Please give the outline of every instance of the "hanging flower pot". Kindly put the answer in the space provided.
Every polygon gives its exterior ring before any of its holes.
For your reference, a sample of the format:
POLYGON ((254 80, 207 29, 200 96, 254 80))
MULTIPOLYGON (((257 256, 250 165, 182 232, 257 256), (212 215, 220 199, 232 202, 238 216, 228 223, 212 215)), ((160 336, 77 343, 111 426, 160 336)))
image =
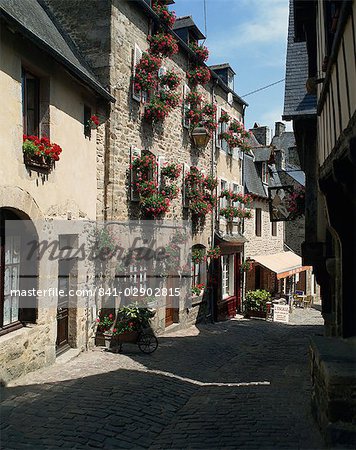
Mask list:
POLYGON ((161 32, 152 36, 148 36, 148 40, 150 44, 150 54, 158 56, 160 55, 166 57, 170 57, 177 53, 178 53, 179 49, 177 41, 172 35, 168 33, 161 32))
POLYGON ((209 51, 207 47, 203 45, 197 45, 199 44, 193 42, 189 44, 190 49, 195 52, 196 57, 199 62, 202 63, 206 62, 208 59, 209 55, 209 51))
POLYGON ((162 22, 170 28, 172 28, 176 20, 176 16, 174 11, 170 12, 167 7, 166 4, 159 0, 153 0, 152 7, 152 8, 162 22))

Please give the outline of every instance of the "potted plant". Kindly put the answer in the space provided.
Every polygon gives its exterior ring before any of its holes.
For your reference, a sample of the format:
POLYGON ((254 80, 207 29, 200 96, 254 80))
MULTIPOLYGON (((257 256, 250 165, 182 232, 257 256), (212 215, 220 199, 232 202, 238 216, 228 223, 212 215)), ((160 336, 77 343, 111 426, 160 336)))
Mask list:
POLYGON ((102 311, 99 311, 99 315, 97 319, 96 318, 97 327, 95 339, 95 345, 99 346, 103 345, 107 346, 108 344, 110 347, 111 338, 112 334, 110 330, 114 323, 114 315, 111 313, 107 314, 102 311))
POLYGON ((134 87, 136 91, 144 90, 142 91, 149 91, 157 87, 158 79, 158 71, 161 65, 162 61, 159 57, 150 54, 150 53, 144 52, 141 59, 135 68, 134 87))
POLYGON ((50 142, 49 138, 44 136, 40 138, 38 136, 30 135, 23 135, 23 147, 24 161, 27 166, 37 169, 51 170, 54 162, 59 161, 62 148, 57 144, 50 142))
POLYGON ((172 71, 167 71, 167 73, 166 74, 161 76, 159 80, 161 86, 167 87, 172 90, 175 90, 178 86, 180 82, 180 78, 178 74, 176 72, 172 71))
POLYGON ((195 67, 191 69, 187 72, 187 77, 190 85, 194 87, 198 85, 199 84, 204 85, 208 83, 210 81, 211 77, 211 73, 209 69, 205 66, 198 66, 200 67, 195 67))
POLYGON ((176 20, 176 16, 174 11, 170 12, 165 2, 161 0, 153 0, 152 7, 152 8, 159 18, 164 24, 170 28, 172 28, 176 20))
POLYGON ((88 124, 91 129, 97 129, 97 128, 100 124, 100 123, 99 119, 97 115, 92 115, 89 120, 89 124, 88 124))
POLYGON ((113 335, 118 337, 119 344, 123 342, 135 342, 137 339, 139 331, 149 327, 151 319, 155 316, 155 312, 146 307, 141 307, 137 304, 133 304, 131 305, 119 308, 117 314, 117 318, 115 324, 115 328, 113 331, 113 335))
POLYGON ((179 178, 180 174, 181 174, 182 166, 179 164, 171 163, 173 164, 167 164, 162 167, 161 171, 161 175, 171 180, 175 180, 179 178))
POLYGON ((148 40, 150 44, 150 53, 153 55, 160 55, 166 57, 170 57, 177 53, 179 49, 176 39, 170 34, 162 32, 159 32, 152 36, 148 36, 148 40))
POLYGON ((205 284, 201 283, 196 285, 191 288, 191 291, 194 296, 199 296, 205 288, 205 284))
POLYGON ((206 254, 207 258, 214 259, 218 259, 221 255, 221 250, 219 246, 216 246, 216 247, 208 249, 206 254))
POLYGON ((267 302, 271 302, 271 295, 268 291, 259 289, 257 290, 247 292, 245 300, 245 317, 255 317, 266 318, 267 308, 267 302))
POLYGON ((209 56, 209 51, 207 47, 203 45, 198 45, 197 43, 193 42, 189 44, 190 49, 195 52, 196 57, 200 63, 203 63, 207 61, 209 56))

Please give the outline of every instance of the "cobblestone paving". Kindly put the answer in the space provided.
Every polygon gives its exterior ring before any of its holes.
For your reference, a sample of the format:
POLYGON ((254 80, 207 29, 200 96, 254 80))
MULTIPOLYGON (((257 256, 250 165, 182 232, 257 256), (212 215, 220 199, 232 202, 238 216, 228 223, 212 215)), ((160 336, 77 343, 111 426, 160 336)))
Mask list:
POLYGON ((58 364, 31 374, 12 383, 1 391, 1 449, 82 449, 93 448, 116 449, 199 449, 324 449, 319 433, 310 415, 310 381, 308 365, 308 336, 322 333, 322 322, 319 311, 313 309, 293 311, 289 325, 253 320, 238 319, 213 325, 202 325, 160 337, 160 347, 152 356, 142 355, 135 346, 127 344, 123 354, 113 354, 100 349, 85 353, 65 364, 58 364))

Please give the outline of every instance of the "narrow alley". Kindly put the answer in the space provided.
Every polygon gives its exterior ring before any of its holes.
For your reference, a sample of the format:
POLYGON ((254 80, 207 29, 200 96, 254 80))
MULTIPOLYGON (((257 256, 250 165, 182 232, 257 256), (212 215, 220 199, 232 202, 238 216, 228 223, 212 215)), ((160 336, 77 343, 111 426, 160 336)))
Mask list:
POLYGON ((2 424, 1 432, 3 449, 76 449, 93 448, 116 449, 124 448, 177 449, 195 448, 214 449, 320 449, 324 448, 310 411, 311 390, 308 357, 308 341, 310 336, 322 333, 322 319, 316 305, 313 309, 294 309, 289 325, 256 320, 237 319, 222 323, 201 325, 159 337, 159 349, 153 355, 142 355, 135 346, 127 344, 122 354, 110 353, 101 348, 80 355, 65 364, 57 363, 51 367, 31 373, 2 389, 2 424))

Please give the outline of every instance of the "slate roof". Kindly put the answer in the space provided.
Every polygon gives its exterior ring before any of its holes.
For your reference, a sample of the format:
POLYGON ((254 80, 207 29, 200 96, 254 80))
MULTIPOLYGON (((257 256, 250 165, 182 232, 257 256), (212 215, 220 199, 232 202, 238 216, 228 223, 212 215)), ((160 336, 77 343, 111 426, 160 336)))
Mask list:
POLYGON ((193 28, 195 32, 197 35, 198 39, 207 39, 204 35, 199 29, 195 23, 192 17, 193 16, 182 16, 184 17, 179 17, 177 18, 175 23, 173 26, 173 30, 175 30, 183 28, 193 28))
POLYGON ((263 198, 267 198, 267 193, 262 181, 257 172, 255 164, 252 156, 245 154, 244 159, 244 174, 245 186, 248 193, 257 195, 263 198))
POLYGON ((288 150, 288 148, 294 147, 296 146, 295 137, 293 132, 284 132, 279 136, 275 136, 272 138, 271 145, 272 145, 278 150, 288 150))
POLYGON ((236 75, 236 72, 234 71, 229 63, 221 63, 223 64, 218 64, 209 66, 210 69, 213 70, 219 70, 228 68, 229 69, 233 72, 234 75, 236 75))
POLYGON ((271 154, 272 149, 268 146, 262 146, 253 149, 254 159, 255 162, 262 162, 269 161, 271 154))
POLYGON ((286 68, 285 94, 283 120, 290 120, 298 117, 316 115, 316 96, 307 93, 305 86, 308 78, 308 57, 307 53, 306 42, 294 42, 294 0, 290 0, 289 22, 287 51, 286 68))
POLYGON ((116 101, 111 95, 98 81, 84 60, 79 54, 70 38, 59 27, 52 19, 37 0, 0 0, 0 17, 4 18, 9 23, 38 46, 49 53, 73 75, 83 81, 101 96, 109 100, 116 101))

